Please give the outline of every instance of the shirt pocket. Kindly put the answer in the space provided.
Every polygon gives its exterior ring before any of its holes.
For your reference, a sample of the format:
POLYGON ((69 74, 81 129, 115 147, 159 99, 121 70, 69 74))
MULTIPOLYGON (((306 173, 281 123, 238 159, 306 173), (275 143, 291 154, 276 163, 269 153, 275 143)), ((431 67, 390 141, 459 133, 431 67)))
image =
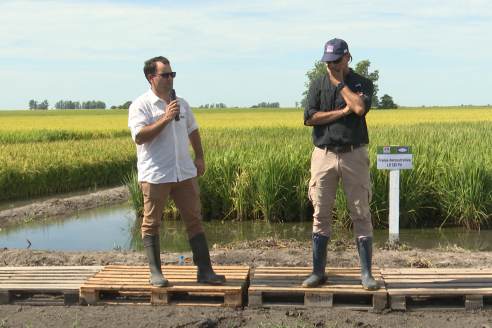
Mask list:
POLYGON ((152 117, 150 118, 151 124, 153 124, 155 123, 163 117, 164 117, 165 113, 166 112, 160 109, 156 109, 152 111, 152 117))
POLYGON ((186 117, 185 113, 181 112, 179 115, 180 120, 175 123, 179 124, 181 126, 186 126, 186 117))

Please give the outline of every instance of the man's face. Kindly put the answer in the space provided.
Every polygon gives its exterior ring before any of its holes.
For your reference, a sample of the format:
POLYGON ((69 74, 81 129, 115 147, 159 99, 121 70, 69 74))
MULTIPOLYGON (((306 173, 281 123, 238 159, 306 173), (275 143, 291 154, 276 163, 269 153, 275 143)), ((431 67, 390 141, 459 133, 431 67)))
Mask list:
POLYGON ((331 62, 327 62, 326 65, 330 70, 334 70, 338 72, 339 72, 342 66, 347 66, 347 60, 348 54, 345 54, 341 56, 336 60, 331 62))
POLYGON ((168 93, 170 89, 173 89, 173 80, 174 80, 171 76, 164 78, 159 74, 166 73, 171 73, 172 71, 170 65, 163 64, 162 62, 156 62, 156 71, 154 76, 149 75, 149 79, 153 87, 157 92, 162 93, 168 93))

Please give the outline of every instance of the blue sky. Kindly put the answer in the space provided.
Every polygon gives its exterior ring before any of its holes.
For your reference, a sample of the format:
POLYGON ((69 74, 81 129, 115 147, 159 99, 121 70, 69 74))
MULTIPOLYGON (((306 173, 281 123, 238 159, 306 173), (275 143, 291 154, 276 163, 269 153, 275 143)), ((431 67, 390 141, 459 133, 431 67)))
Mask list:
POLYGON ((2 98, 0 109, 27 109, 29 100, 48 100, 51 108, 59 100, 103 100, 109 107, 133 100, 149 88, 142 71, 144 60, 160 55, 166 56, 177 73, 174 89, 194 107, 209 103, 224 103, 228 106, 249 107, 260 102, 279 102, 282 107, 292 107, 301 100, 307 71, 322 57, 325 42, 336 37, 347 41, 355 62, 366 59, 371 61, 371 70, 380 70, 379 96, 388 93, 399 104, 405 106, 451 106, 465 104, 483 105, 492 104, 492 99, 488 87, 492 66, 492 2, 488 0, 460 1, 349 1, 286 0, 210 1, 183 0, 179 1, 26 1, 0 1, 0 87, 2 98))

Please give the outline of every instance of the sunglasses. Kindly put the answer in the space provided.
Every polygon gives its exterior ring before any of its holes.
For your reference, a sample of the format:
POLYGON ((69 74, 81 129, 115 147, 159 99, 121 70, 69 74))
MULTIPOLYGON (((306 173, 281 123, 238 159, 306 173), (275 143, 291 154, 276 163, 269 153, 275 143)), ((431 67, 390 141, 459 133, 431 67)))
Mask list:
POLYGON ((170 77, 175 78, 176 76, 176 72, 172 72, 170 73, 166 73, 156 74, 153 76, 159 76, 164 79, 166 79, 170 77))
POLYGON ((345 54, 343 55, 336 60, 334 61, 328 61, 325 63, 329 64, 330 63, 337 64, 341 62, 345 56, 345 54))

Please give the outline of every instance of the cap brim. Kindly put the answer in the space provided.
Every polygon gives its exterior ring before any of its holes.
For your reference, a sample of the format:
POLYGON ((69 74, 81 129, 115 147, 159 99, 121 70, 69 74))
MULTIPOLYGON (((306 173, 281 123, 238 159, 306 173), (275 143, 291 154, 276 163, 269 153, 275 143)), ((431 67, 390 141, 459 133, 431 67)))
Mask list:
POLYGON ((321 60, 322 62, 333 61, 337 60, 341 55, 339 54, 329 53, 325 53, 322 58, 321 60))

